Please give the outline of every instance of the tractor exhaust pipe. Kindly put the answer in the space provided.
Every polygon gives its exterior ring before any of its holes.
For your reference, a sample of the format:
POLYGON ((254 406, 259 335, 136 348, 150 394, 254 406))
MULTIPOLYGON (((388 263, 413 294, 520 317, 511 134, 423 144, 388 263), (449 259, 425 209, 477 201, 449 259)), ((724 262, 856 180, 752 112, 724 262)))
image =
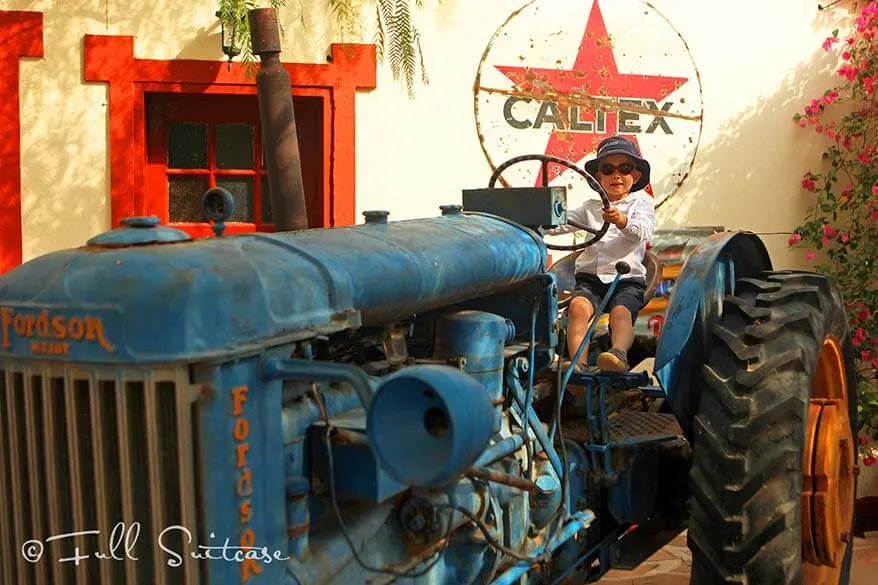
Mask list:
POLYGON ((260 57, 260 66, 256 78, 263 142, 264 156, 269 180, 273 221, 276 232, 301 230, 309 228, 301 165, 301 160, 292 99, 290 77, 280 61, 281 46, 277 14, 273 8, 251 9, 248 14, 252 52, 260 57))

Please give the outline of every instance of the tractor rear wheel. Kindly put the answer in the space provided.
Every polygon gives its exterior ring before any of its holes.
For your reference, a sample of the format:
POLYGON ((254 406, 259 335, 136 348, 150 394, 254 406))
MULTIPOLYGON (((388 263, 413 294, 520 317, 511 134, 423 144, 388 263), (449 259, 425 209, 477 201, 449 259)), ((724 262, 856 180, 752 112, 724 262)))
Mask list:
POLYGON ((856 385, 853 354, 845 311, 837 286, 823 275, 798 272, 769 272, 756 279, 738 279, 734 295, 724 300, 723 314, 713 328, 711 352, 703 368, 701 393, 694 422, 694 453, 690 476, 692 507, 688 538, 692 556, 691 585, 735 584, 740 585, 849 585, 856 486, 856 385))

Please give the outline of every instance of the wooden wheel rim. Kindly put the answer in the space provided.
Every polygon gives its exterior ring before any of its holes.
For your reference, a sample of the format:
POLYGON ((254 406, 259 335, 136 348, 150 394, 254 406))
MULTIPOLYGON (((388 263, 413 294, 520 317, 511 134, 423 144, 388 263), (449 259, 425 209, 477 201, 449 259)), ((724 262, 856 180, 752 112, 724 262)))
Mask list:
POLYGON ((849 541, 852 537, 850 530, 854 513, 855 461, 856 442, 851 429, 849 395, 845 364, 840 343, 832 338, 825 338, 817 362, 808 409, 803 464, 802 519, 802 548, 804 585, 838 585, 849 541))

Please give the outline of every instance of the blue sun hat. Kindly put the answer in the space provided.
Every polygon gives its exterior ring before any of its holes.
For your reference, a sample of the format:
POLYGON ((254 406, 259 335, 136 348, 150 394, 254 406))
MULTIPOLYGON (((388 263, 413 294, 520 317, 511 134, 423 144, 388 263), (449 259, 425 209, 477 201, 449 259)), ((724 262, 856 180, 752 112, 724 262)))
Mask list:
POLYGON ((631 193, 645 188, 650 183, 650 164, 645 159, 641 157, 637 148, 632 142, 621 136, 612 136, 601 141, 598 146, 595 158, 586 162, 584 166, 585 170, 591 175, 597 178, 601 161, 608 156, 615 154, 620 154, 630 156, 635 162, 635 167, 641 174, 641 178, 631 187, 631 193))

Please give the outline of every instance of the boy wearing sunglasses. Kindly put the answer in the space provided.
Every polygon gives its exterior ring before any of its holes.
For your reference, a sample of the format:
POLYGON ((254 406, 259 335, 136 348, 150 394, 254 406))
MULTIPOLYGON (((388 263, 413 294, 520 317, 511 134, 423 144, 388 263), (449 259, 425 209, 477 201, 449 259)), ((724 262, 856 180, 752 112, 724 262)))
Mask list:
MULTIPOLYGON (((615 263, 625 261, 632 270, 620 280, 606 307, 609 317, 612 347, 597 357, 597 366, 604 371, 629 371, 627 353, 634 340, 633 324, 645 303, 646 270, 643 262, 647 243, 652 236, 655 224, 654 199, 642 191, 650 182, 650 165, 640 155, 634 144, 621 136, 613 136, 599 143, 595 158, 585 163, 584 169, 599 181, 608 195, 612 207, 605 211, 600 200, 590 199, 577 209, 568 211, 568 218, 573 222, 595 228, 605 220, 611 224, 602 239, 580 253, 575 262, 575 287, 569 308, 568 349, 571 357, 575 354, 600 303, 616 274, 615 263)), ((546 232, 551 235, 573 232, 579 229, 568 224, 546 232)), ((588 349, 583 352, 579 365, 585 363, 588 349)))

